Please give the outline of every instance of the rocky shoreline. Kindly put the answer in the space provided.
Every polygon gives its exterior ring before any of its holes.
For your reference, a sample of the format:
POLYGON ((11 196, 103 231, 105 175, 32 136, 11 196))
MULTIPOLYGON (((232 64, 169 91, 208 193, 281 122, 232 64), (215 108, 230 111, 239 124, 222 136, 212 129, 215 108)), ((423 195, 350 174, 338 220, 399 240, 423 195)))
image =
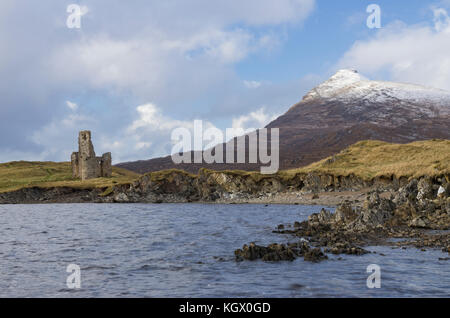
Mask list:
MULTIPOLYGON (((382 177, 367 181, 353 175, 345 176, 321 175, 313 173, 301 173, 289 175, 278 174, 272 175, 251 174, 240 172, 224 172, 202 169, 197 176, 178 170, 172 170, 156 173, 150 173, 131 183, 115 185, 111 187, 99 188, 55 187, 50 188, 30 187, 0 194, 0 204, 57 203, 187 203, 194 202, 217 203, 258 203, 320 205, 328 205, 335 206, 344 200, 348 200, 357 205, 361 205, 367 193, 375 189, 383 190, 383 195, 388 195, 409 183, 408 178, 382 177)), ((448 181, 449 175, 431 179, 434 186, 439 186, 448 181)))
POLYGON ((291 225, 280 225, 274 232, 291 237, 296 241, 285 245, 275 243, 268 246, 257 246, 254 242, 235 251, 236 261, 261 259, 267 261, 293 260, 299 256, 308 261, 317 262, 327 259, 327 254, 336 254, 362 255, 370 252, 364 248, 377 245, 394 245, 400 248, 438 248, 450 253, 450 176, 407 178, 384 177, 367 181, 353 175, 337 177, 332 175, 304 174, 267 176, 237 172, 220 172, 203 169, 197 176, 177 170, 146 174, 132 183, 120 184, 106 188, 79 188, 63 187, 45 188, 33 187, 0 194, 0 204, 75 203, 208 203, 231 204, 295 204, 337 206, 335 214, 323 209, 319 214, 312 214, 307 221, 297 222, 291 225))
POLYGON ((256 245, 252 243, 235 251, 236 261, 253 260, 260 259, 264 261, 291 261, 301 256, 307 261, 318 262, 328 259, 327 254, 342 255, 362 255, 370 252, 366 250, 367 246, 390 245, 402 248, 414 247, 419 249, 436 248, 450 254, 450 182, 446 179, 434 180, 430 178, 421 178, 420 180, 414 179, 404 186, 399 188, 395 193, 391 193, 389 198, 383 198, 383 191, 379 189, 370 192, 362 205, 355 205, 348 201, 342 202, 337 208, 334 214, 324 209, 319 213, 311 215, 308 220, 290 225, 279 225, 275 232, 293 237, 296 241, 288 244, 272 244, 266 247, 256 245), (434 181, 441 182, 437 185, 434 181))

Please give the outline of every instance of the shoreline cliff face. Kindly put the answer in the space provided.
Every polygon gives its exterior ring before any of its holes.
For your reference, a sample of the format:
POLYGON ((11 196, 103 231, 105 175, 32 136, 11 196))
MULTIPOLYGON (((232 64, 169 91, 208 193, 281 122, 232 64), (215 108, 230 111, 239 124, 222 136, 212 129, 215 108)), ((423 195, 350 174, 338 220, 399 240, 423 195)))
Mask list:
POLYGON ((407 185, 412 180, 419 182, 428 182, 432 190, 436 195, 441 187, 450 193, 450 175, 416 178, 377 177, 371 180, 365 180, 354 175, 344 176, 334 176, 330 174, 306 173, 298 173, 290 175, 277 174, 272 176, 239 172, 227 172, 213 171, 202 169, 197 176, 178 170, 171 170, 160 173, 151 173, 143 176, 131 183, 116 185, 104 188, 81 189, 69 187, 58 187, 46 188, 32 187, 4 193, 0 193, 0 204, 47 203, 188 203, 192 202, 207 203, 271 203, 336 205, 343 199, 353 199, 375 189, 383 192, 388 195, 407 185))
MULTIPOLYGON (((116 186, 108 196, 103 198, 106 202, 162 202, 169 203, 188 202, 249 203, 261 198, 268 203, 277 201, 276 197, 285 194, 312 195, 320 198, 320 194, 328 194, 346 192, 357 192, 377 188, 387 191, 396 189, 407 184, 409 180, 405 178, 386 178, 382 177, 367 181, 353 175, 336 177, 331 175, 321 175, 313 173, 300 173, 287 177, 278 175, 274 176, 264 176, 257 174, 247 174, 202 170, 195 176, 179 171, 171 171, 162 179, 154 179, 151 174, 144 176, 137 181, 129 185, 116 186)), ((437 191, 442 184, 447 185, 448 176, 432 178, 433 187, 437 191)))

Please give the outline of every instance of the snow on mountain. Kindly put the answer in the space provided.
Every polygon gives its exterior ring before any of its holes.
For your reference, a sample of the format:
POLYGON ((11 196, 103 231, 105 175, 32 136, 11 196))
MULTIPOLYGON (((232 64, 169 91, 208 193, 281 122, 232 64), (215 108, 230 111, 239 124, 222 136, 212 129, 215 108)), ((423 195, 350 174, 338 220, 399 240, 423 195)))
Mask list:
POLYGON ((417 107, 421 107, 423 111, 431 115, 437 111, 442 115, 450 115, 450 92, 444 90, 411 84, 379 81, 371 81, 362 76, 355 70, 340 70, 328 80, 311 90, 303 99, 304 102, 318 101, 323 100, 338 101, 355 104, 376 103, 395 103, 404 106, 417 107))
POLYGON ((320 98, 331 98, 335 96, 340 94, 342 90, 345 90, 345 88, 353 84, 360 82, 365 79, 355 70, 348 70, 344 69, 339 71, 329 79, 313 89, 303 98, 306 100, 320 98))

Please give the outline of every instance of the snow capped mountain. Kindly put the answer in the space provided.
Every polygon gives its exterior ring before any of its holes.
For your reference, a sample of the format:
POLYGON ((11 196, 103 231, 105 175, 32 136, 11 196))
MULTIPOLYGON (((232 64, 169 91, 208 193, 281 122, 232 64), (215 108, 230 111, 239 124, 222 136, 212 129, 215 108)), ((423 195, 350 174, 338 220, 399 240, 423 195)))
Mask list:
POLYGON ((356 101, 365 103, 398 103, 403 106, 420 107, 431 116, 435 115, 438 110, 440 115, 446 114, 450 114, 450 92, 444 90, 411 84, 379 81, 371 81, 362 76, 355 70, 344 70, 339 71, 328 80, 313 89, 304 97, 303 101, 307 102, 312 100, 325 99, 353 103, 356 101))
MULTIPOLYGON (((280 128, 280 167, 284 169, 300 167, 322 159, 339 152, 350 145, 362 140, 378 140, 397 143, 404 143, 435 138, 442 139, 450 139, 450 92, 438 89, 411 84, 377 81, 372 81, 362 76, 356 70, 340 70, 330 78, 310 91, 300 102, 290 108, 286 113, 270 123, 267 128, 280 128)), ((175 166, 169 157, 131 163, 126 163, 119 166, 138 172, 154 171, 163 169, 178 168, 193 172, 203 167, 220 170, 226 169, 259 170, 259 164, 237 164, 232 166, 224 164, 175 166)))

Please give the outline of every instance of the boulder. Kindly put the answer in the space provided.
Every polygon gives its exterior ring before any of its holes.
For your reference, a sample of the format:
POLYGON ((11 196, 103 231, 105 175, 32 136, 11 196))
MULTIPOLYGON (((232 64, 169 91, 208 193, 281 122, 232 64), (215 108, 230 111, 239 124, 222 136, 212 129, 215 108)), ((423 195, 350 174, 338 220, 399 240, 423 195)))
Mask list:
POLYGON ((324 209, 322 209, 318 215, 318 220, 320 224, 329 224, 332 219, 333 215, 328 211, 324 209))
POLYGON ((116 195, 115 194, 114 201, 114 202, 119 203, 126 203, 130 201, 127 195, 126 194, 121 192, 116 195))
POLYGON ((256 260, 261 259, 268 262, 285 261, 292 261, 296 259, 294 251, 290 248, 283 244, 272 244, 266 247, 262 246, 259 246, 254 243, 250 243, 249 245, 244 245, 242 249, 235 250, 235 255, 236 261, 242 261, 247 260, 252 261, 256 260))
POLYGON ((320 224, 319 217, 318 213, 314 213, 309 216, 308 217, 308 222, 309 226, 314 227, 319 225, 320 224))
POLYGON ((419 201, 423 201, 429 199, 433 199, 433 184, 430 178, 421 178, 417 185, 418 193, 416 199, 419 201))
POLYGON ((437 193, 438 198, 443 198, 447 195, 446 190, 443 186, 440 186, 437 193))
POLYGON ((398 205, 402 204, 408 201, 411 202, 417 201, 416 200, 418 193, 418 183, 417 179, 412 179, 405 187, 401 187, 396 194, 393 199, 393 202, 398 205))
POLYGON ((350 203, 351 202, 345 201, 336 208, 336 212, 334 216, 334 222, 347 224, 352 222, 356 219, 358 215, 353 209, 350 203))
POLYGON ((307 251, 304 255, 304 260, 316 263, 321 261, 324 260, 328 259, 328 257, 324 254, 320 248, 314 248, 314 249, 307 251))
POLYGON ((428 226, 428 221, 425 219, 421 217, 419 217, 412 220, 408 223, 408 226, 414 228, 427 228, 428 226))
POLYGON ((362 211, 358 221, 360 227, 373 228, 371 227, 383 226, 385 222, 389 220, 393 215, 395 208, 395 204, 391 200, 380 198, 378 192, 375 192, 370 195, 364 203, 362 211))

